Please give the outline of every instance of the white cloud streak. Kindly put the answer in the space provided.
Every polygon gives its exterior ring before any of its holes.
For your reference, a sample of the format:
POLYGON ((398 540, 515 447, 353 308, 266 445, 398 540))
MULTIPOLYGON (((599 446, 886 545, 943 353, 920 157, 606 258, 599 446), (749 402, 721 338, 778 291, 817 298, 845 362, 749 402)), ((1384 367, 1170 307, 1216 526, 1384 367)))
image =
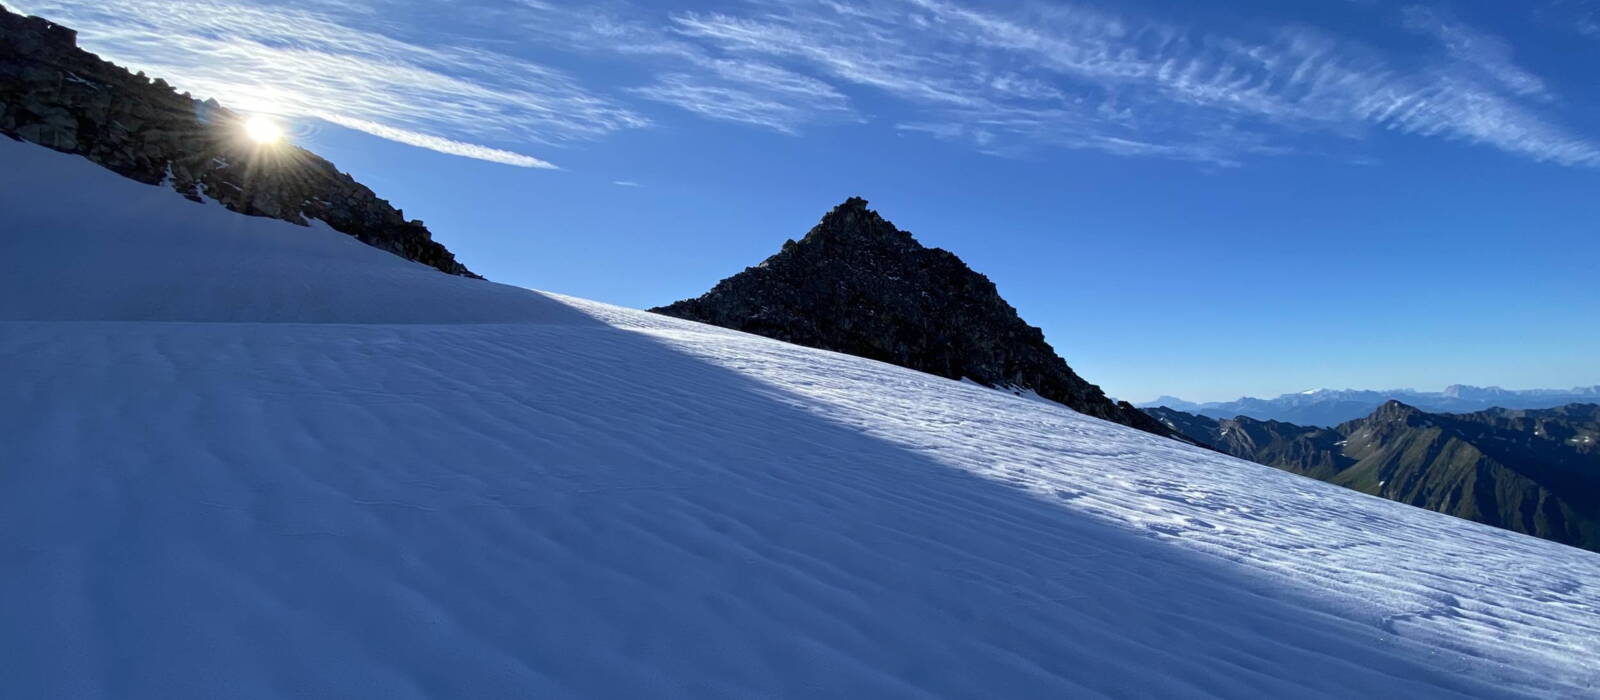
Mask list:
POLYGON ((103 56, 165 78, 174 85, 202 97, 214 97, 234 109, 318 118, 426 149, 524 167, 550 168, 549 161, 474 141, 553 144, 596 137, 649 123, 643 115, 588 92, 561 72, 488 50, 427 47, 394 39, 369 29, 383 23, 366 6, 343 3, 321 3, 308 10, 284 4, 254 5, 242 0, 194 0, 180 3, 157 0, 120 0, 116 3, 29 1, 25 11, 52 18, 79 30, 82 44, 103 56))
POLYGON ((505 150, 443 138, 393 127, 378 123, 332 113, 325 113, 319 116, 326 121, 386 139, 447 154, 483 160, 521 167, 547 169, 559 169, 553 164, 537 158, 505 150))

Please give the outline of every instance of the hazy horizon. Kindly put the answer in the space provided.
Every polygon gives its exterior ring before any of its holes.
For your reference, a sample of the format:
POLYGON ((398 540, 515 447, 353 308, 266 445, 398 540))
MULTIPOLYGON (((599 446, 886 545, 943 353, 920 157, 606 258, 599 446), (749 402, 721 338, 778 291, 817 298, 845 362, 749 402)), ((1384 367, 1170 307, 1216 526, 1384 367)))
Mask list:
MULTIPOLYGON (((1294 391, 1283 391, 1266 394, 1244 394, 1222 398, 1211 398, 1199 399, 1181 395, 1163 394, 1141 399, 1128 399, 1124 397, 1114 397, 1135 404, 1143 404, 1163 398, 1175 398, 1199 404, 1228 402, 1246 398, 1271 399, 1297 394, 1310 393, 1316 391, 1369 391, 1381 393, 1388 392, 1412 392, 1430 394, 1441 393, 1451 385, 1435 388, 1424 388, 1399 386, 1381 387, 1317 387, 1294 391)), ((1564 391, 1600 386, 1599 384, 1564 386, 1518 387, 1496 387, 1492 385, 1480 385, 1457 382, 1456 385, 1504 389, 1510 391, 1537 391, 1541 390, 1564 391)))

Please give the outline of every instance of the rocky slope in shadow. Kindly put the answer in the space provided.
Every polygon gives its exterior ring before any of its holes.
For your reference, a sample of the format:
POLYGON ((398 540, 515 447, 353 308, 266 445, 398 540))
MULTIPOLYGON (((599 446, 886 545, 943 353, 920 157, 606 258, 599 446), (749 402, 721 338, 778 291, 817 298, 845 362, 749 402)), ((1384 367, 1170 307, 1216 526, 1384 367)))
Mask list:
POLYGON ((974 271, 949 251, 926 247, 869 208, 863 199, 852 197, 828 213, 800 241, 788 240, 777 255, 720 282, 704 295, 651 310, 660 313, 762 335, 789 342, 874 359, 953 379, 967 379, 992 387, 1036 394, 1090 415, 1166 436, 1178 433, 1127 404, 1110 400, 1099 388, 1078 376, 1045 340, 1041 330, 1024 322, 987 277, 974 271))
POLYGON ((75 31, 40 18, 19 16, 0 7, 0 134, 81 155, 124 176, 152 185, 165 183, 192 200, 210 198, 237 212, 286 220, 303 226, 312 218, 375 247, 452 274, 476 277, 437 241, 421 221, 405 219, 404 214, 322 158, 290 144, 257 145, 245 138, 240 117, 210 100, 203 102, 176 91, 161 80, 133 74, 77 47, 75 31))

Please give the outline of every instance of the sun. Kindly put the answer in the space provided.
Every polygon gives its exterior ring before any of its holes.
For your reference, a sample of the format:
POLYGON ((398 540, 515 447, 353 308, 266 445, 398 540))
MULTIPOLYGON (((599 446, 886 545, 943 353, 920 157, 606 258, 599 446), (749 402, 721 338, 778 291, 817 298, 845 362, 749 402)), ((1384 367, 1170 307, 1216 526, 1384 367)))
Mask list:
POLYGON ((246 135, 252 140, 259 144, 265 145, 275 143, 281 140, 283 133, 281 127, 270 118, 260 115, 256 115, 249 118, 244 125, 246 135))

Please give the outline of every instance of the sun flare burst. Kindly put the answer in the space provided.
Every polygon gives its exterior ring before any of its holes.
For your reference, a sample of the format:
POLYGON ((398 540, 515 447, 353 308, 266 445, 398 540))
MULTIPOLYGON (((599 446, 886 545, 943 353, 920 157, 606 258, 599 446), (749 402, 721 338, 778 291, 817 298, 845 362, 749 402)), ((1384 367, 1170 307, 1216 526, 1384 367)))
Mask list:
POLYGON ((261 115, 257 115, 249 118, 244 125, 246 135, 253 141, 259 144, 266 145, 272 144, 281 140, 283 136, 282 128, 276 122, 269 118, 261 115))

